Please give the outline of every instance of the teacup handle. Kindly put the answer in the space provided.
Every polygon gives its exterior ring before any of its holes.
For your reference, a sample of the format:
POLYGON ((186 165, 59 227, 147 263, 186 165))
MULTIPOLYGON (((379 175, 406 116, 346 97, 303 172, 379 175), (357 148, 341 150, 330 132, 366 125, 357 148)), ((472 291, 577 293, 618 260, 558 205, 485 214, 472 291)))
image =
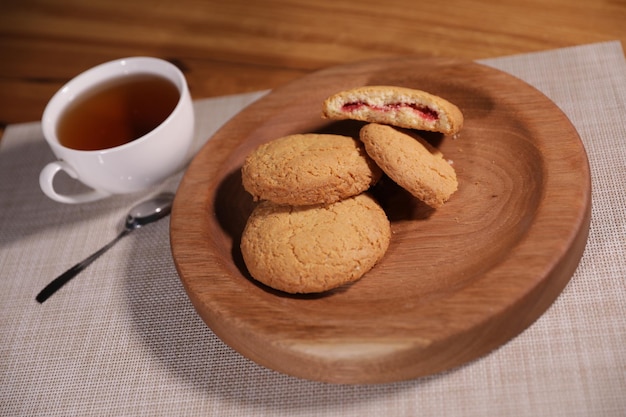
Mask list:
POLYGON ((48 197, 56 201, 64 203, 73 204, 90 202, 102 199, 110 196, 110 194, 102 191, 95 190, 79 194, 71 195, 63 195, 56 192, 53 185, 53 180, 55 176, 59 171, 63 170, 72 178, 78 180, 78 176, 74 170, 64 161, 55 161, 46 165, 41 172, 39 179, 41 189, 48 197))

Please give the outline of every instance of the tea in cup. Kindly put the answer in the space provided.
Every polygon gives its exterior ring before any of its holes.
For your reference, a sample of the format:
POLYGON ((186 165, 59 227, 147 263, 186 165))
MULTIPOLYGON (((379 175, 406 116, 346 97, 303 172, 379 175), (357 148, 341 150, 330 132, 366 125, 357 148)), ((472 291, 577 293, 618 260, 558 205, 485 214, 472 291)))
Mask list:
POLYGON ((55 94, 45 108, 42 119, 44 137, 58 160, 46 165, 40 175, 40 187, 49 198, 64 203, 78 203, 94 201, 111 195, 137 192, 159 184, 183 168, 190 158, 194 132, 194 115, 192 101, 184 75, 175 65, 161 59, 146 57, 130 57, 101 64, 75 77, 55 94), (69 195, 58 193, 54 187, 54 178, 60 170, 93 189, 85 193, 69 195))

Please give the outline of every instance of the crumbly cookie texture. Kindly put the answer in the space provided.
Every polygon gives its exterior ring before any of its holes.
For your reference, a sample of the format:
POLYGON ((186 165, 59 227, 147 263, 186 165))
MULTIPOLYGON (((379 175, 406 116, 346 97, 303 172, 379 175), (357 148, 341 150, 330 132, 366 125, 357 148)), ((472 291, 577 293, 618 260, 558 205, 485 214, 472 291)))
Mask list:
POLYGON ((463 125, 463 114, 457 106, 438 96, 419 90, 393 86, 366 86, 340 92, 329 97, 323 102, 322 113, 325 118, 336 120, 350 119, 368 122, 387 124, 405 128, 440 132, 446 134, 455 134, 460 131, 463 125))
POLYGON ((434 208, 440 208, 458 188, 458 182, 454 168, 444 159, 442 153, 418 136, 388 125, 370 123, 361 128, 360 139, 365 145, 367 153, 390 178, 417 198, 434 208))
POLYGON ((242 180, 244 188, 257 200, 268 200, 278 204, 291 205, 304 205, 327 204, 362 193, 368 189, 380 179, 382 171, 368 156, 359 140, 346 136, 330 134, 315 134, 311 133, 285 136, 264 144, 248 155, 242 167, 242 180))
POLYGON ((328 205, 308 206, 281 206, 268 201, 261 202, 250 216, 242 236, 241 247, 243 258, 252 277, 270 287, 289 293, 316 293, 329 290, 359 279, 381 259, 388 248, 391 236, 390 224, 384 211, 369 194, 365 193, 328 205))

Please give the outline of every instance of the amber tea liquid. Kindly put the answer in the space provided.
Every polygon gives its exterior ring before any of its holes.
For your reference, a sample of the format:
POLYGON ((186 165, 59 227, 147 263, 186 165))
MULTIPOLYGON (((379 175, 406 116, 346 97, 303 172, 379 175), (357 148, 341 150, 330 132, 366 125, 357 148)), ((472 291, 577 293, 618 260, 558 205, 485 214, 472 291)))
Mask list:
POLYGON ((160 76, 148 74, 137 74, 117 78, 86 92, 67 108, 60 118, 57 130, 57 135, 61 144, 66 147, 81 150, 99 150, 119 146, 139 138, 157 127, 171 114, 179 100, 180 94, 177 87, 170 81, 160 76))

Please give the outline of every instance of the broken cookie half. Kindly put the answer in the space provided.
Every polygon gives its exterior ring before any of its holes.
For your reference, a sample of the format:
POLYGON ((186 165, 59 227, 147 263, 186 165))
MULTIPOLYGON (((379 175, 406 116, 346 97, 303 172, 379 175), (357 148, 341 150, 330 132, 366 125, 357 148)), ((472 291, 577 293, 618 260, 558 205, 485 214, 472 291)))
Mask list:
POLYGON ((386 124, 404 128, 431 131, 454 135, 463 127, 463 114, 457 106, 438 96, 419 90, 393 86, 366 86, 340 92, 329 97, 323 102, 323 116, 328 119, 337 120, 344 120, 348 119, 386 124))

